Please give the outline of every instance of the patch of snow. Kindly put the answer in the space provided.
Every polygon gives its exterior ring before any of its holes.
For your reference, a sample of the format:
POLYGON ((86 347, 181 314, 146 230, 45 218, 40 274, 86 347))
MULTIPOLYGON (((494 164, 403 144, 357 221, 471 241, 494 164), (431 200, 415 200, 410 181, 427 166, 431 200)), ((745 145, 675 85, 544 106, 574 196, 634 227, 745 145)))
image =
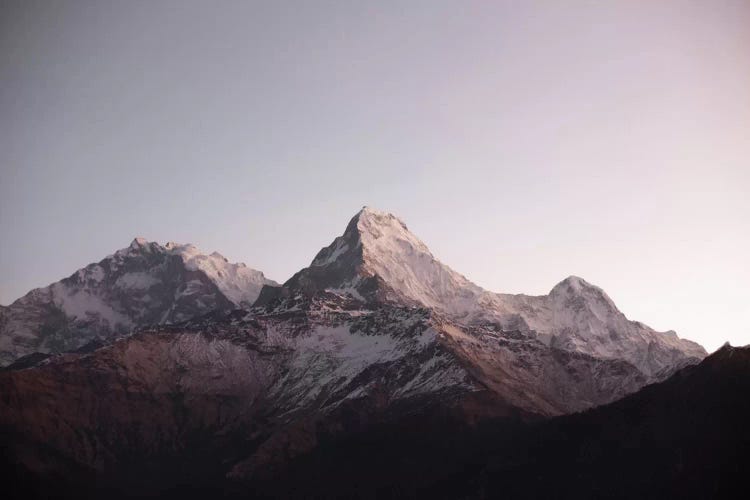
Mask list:
POLYGON ((311 265, 314 266, 324 266, 334 262, 343 254, 349 249, 348 244, 344 240, 340 239, 335 245, 335 246, 327 257, 323 258, 318 258, 314 260, 311 265))
POLYGON ((361 301, 365 301, 365 299, 359 292, 355 287, 349 286, 350 287, 333 288, 329 288, 325 291, 336 294, 344 296, 348 295, 356 299, 361 301))
POLYGON ((195 246, 190 244, 180 245, 169 242, 166 247, 170 253, 180 256, 189 270, 202 271, 214 282, 222 293, 237 306, 249 306, 255 301, 264 285, 278 285, 277 283, 266 278, 262 272, 249 268, 244 264, 229 263, 227 259, 217 252, 207 255, 200 252, 195 246))
POLYGON ((60 283, 56 283, 50 287, 53 301, 68 316, 75 319, 84 320, 95 318, 106 322, 110 328, 115 328, 118 324, 127 327, 132 326, 132 321, 126 316, 116 311, 97 296, 92 294, 85 290, 72 290, 60 283))

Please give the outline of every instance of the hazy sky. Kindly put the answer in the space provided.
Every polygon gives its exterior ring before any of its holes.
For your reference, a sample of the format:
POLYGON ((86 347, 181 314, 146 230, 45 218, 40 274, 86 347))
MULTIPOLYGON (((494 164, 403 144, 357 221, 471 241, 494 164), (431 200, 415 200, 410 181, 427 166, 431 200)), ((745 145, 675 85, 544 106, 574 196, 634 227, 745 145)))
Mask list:
POLYGON ((750 1, 466 2, 207 2, 39 1, 2 2, 0 17, 0 303, 7 304, 34 287, 46 285, 128 244, 136 234, 157 241, 193 242, 207 252, 216 250, 282 281, 311 261, 315 253, 342 232, 350 217, 364 204, 398 214, 441 260, 489 290, 543 294, 567 275, 576 274, 605 289, 626 315, 662 330, 672 329, 712 350, 728 339, 735 345, 750 344, 750 1))

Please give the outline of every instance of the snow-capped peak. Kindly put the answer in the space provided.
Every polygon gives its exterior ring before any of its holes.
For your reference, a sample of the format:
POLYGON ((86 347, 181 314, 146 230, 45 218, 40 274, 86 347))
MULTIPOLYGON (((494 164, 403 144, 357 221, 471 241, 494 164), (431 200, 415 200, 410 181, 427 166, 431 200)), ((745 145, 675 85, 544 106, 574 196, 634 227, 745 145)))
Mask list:
POLYGON ((563 290, 567 289, 576 292, 580 292, 583 288, 592 287, 594 286, 584 280, 584 279, 574 275, 570 275, 559 283, 553 288, 552 292, 555 292, 557 290, 563 290))
POLYGON ((609 296, 599 287, 589 283, 582 278, 571 275, 553 287, 548 296, 553 300, 562 301, 568 301, 572 299, 577 299, 589 302, 599 303, 610 310, 613 313, 620 313, 616 306, 609 296))
POLYGON ((203 254, 195 245, 170 243, 165 246, 137 237, 126 247, 77 271, 67 278, 43 288, 33 290, 3 311, 3 320, 0 324, 0 367, 27 353, 32 349, 42 352, 56 352, 79 347, 94 338, 105 338, 147 325, 181 321, 216 310, 224 310, 253 305, 264 285, 277 285, 261 273, 242 264, 231 263, 219 253, 203 254), (44 325, 56 325, 56 329, 44 325))
POLYGON ((148 242, 145 238, 141 237, 135 237, 131 243, 129 247, 130 248, 134 250, 136 250, 145 247, 148 243, 148 242))
POLYGON ((131 256, 157 251, 162 247, 157 243, 153 242, 149 242, 146 238, 138 236, 133 239, 127 247, 119 249, 113 254, 107 256, 106 259, 116 258, 122 259, 131 256))
POLYGON ((604 358, 626 359, 648 374, 654 373, 681 357, 700 358, 706 354, 699 345, 679 339, 675 334, 657 332, 639 323, 628 320, 603 290, 576 276, 570 276, 556 285, 548 295, 538 296, 499 294, 486 291, 436 259, 424 243, 412 233, 400 219, 392 214, 365 207, 351 219, 344 233, 316 255, 310 266, 293 276, 284 286, 313 292, 327 289, 336 293, 349 293, 356 298, 372 299, 426 307, 459 321, 470 324, 493 323, 505 328, 534 331, 540 341, 566 350, 585 353, 604 358))
POLYGON ((436 259, 425 244, 411 232, 401 220, 392 214, 365 207, 351 219, 344 233, 316 255, 309 268, 303 270, 287 282, 287 286, 296 286, 313 290, 329 289, 340 290, 354 290, 354 296, 372 297, 414 305, 423 306, 462 316, 484 291, 436 259))
POLYGON ((262 272, 248 267, 243 263, 231 263, 220 253, 214 252, 209 255, 202 253, 198 248, 191 244, 181 245, 174 244, 169 250, 172 254, 180 256, 189 270, 199 270, 205 273, 218 287, 225 296, 237 306, 248 307, 255 301, 264 285, 279 286, 276 282, 266 278, 262 272))
POLYGON ((354 218, 362 246, 374 257, 382 253, 404 252, 413 253, 423 253, 432 258, 432 255, 427 246, 412 233, 408 229, 404 222, 392 214, 376 210, 365 206, 354 218))
POLYGON ((277 286, 277 283, 266 278, 262 272, 248 267, 243 263, 230 263, 224 256, 217 252, 206 254, 193 244, 181 244, 169 241, 164 247, 155 242, 149 242, 143 238, 135 238, 126 251, 152 251, 180 257, 188 271, 200 271, 206 274, 210 280, 214 282, 222 293, 233 303, 239 307, 250 306, 258 296, 263 285, 277 286))

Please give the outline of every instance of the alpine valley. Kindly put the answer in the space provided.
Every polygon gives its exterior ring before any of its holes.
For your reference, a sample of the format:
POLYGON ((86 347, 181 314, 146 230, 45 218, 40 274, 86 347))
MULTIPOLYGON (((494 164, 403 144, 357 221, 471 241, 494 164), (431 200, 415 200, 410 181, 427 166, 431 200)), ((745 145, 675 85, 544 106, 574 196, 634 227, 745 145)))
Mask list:
POLYGON ((192 245, 159 244, 136 238, 130 245, 50 286, 32 291, 0 311, 0 427, 4 470, 14 475, 9 496, 23 498, 66 496, 103 498, 117 496, 280 498, 392 498, 396 497, 477 498, 728 497, 748 469, 750 349, 726 346, 709 357, 700 345, 626 318, 604 291, 579 277, 567 277, 542 297, 487 292, 433 257, 428 248, 395 216, 365 207, 350 220, 343 234, 316 255, 310 264, 281 285, 243 264, 233 264, 217 253, 205 255, 192 245))

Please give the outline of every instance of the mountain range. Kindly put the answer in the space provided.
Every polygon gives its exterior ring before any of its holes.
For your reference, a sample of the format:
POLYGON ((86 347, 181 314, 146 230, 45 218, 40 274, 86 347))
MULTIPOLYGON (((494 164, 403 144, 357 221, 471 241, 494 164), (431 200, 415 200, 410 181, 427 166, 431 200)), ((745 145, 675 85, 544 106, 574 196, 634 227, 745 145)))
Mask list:
MULTIPOLYGON (((610 408, 655 387, 666 387, 695 368, 707 355, 700 345, 627 319, 603 290, 575 276, 564 279, 543 296, 513 295, 486 291, 436 259, 429 250, 396 216, 365 207, 352 218, 342 235, 318 253, 309 265, 281 285, 242 264, 231 264, 219 254, 203 255, 192 245, 150 243, 142 239, 48 287, 35 290, 0 311, 0 356, 6 367, 0 374, 0 420, 8 464, 19 472, 26 496, 54 484, 99 496, 105 488, 126 489, 132 493, 180 493, 180 486, 241 494, 253 491, 302 497, 306 492, 282 487, 286 476, 303 485, 308 471, 318 470, 323 478, 343 463, 330 462, 331 471, 305 465, 313 458, 347 460, 328 448, 334 442, 343 449, 390 429, 407 441, 414 436, 441 442, 462 457, 494 448, 458 446, 448 434, 455 429, 473 443, 508 436, 485 432, 487 425, 521 431, 597 407, 610 408)), ((469 496, 496 485, 477 476, 451 473, 469 496)), ((386 438, 380 451, 418 458, 421 453, 407 452, 386 438)), ((423 471, 426 488, 436 486, 437 476, 423 471)), ((398 496, 399 482, 381 496, 398 496)), ((382 465, 392 481, 396 472, 382 465)))

